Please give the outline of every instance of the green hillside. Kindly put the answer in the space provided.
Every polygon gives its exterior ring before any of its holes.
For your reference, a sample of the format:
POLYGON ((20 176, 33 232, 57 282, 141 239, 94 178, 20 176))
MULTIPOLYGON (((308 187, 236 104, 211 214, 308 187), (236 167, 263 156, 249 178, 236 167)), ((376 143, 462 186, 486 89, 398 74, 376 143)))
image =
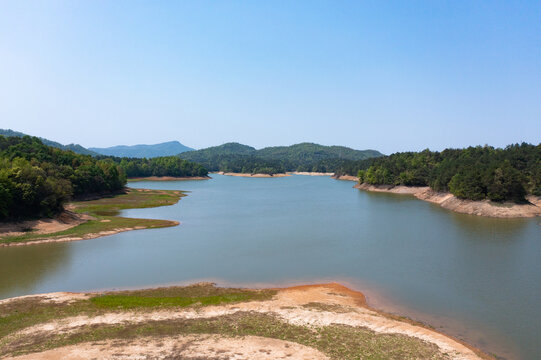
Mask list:
MULTIPOLYGON (((57 142, 43 138, 39 138, 44 145, 50 146, 64 150, 70 150, 78 154, 95 156, 98 155, 97 153, 85 148, 78 144, 73 144, 63 145, 57 142)), ((26 134, 8 129, 0 129, 0 135, 8 137, 23 137, 28 135, 26 134)))
POLYGON ((258 150, 252 147, 236 143, 227 143, 219 146, 183 153, 178 156, 182 158, 200 163, 211 171, 239 172, 250 173, 279 173, 287 171, 306 171, 333 172, 344 160, 362 160, 383 155, 377 151, 371 150, 356 150, 341 146, 327 146, 311 143, 302 143, 289 146, 268 147, 258 150))
POLYGON ((346 162, 337 169, 338 173, 343 174, 358 175, 361 182, 376 185, 430 186, 434 191, 448 191, 460 198, 475 200, 489 199, 495 201, 507 201, 524 202, 527 194, 541 195, 541 144, 535 145, 523 143, 510 145, 503 149, 486 146, 469 147, 462 149, 447 149, 441 152, 430 151, 395 153, 389 156, 366 160, 346 162))
POLYGON ((126 182, 126 178, 123 171, 110 160, 98 160, 88 155, 83 155, 45 145, 38 137, 0 136, 0 220, 44 216, 51 216, 62 210, 64 203, 74 196, 109 193, 123 189, 126 182))

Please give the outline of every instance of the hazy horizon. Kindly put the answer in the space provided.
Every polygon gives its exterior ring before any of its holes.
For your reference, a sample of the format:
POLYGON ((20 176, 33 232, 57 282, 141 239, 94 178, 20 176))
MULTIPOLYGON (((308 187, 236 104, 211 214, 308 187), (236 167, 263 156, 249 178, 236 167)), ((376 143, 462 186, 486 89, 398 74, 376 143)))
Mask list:
POLYGON ((535 1, 475 3, 465 2, 336 2, 318 1, 276 2, 131 2, 5 1, 0 4, 0 126, 63 143, 78 143, 85 147, 108 147, 118 145, 151 144, 174 140, 198 149, 233 141, 259 148, 307 142, 376 150, 388 154, 399 151, 438 150, 488 144, 497 147, 523 142, 541 143, 541 21, 541 4, 535 1))

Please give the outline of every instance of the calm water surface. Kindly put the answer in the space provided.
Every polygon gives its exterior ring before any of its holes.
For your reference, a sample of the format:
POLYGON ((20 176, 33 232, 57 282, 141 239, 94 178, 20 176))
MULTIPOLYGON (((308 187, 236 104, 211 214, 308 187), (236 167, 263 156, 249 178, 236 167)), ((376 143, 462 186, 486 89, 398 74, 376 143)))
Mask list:
POLYGON ((208 181, 150 182, 131 183, 131 187, 188 190, 190 194, 174 206, 124 211, 125 216, 179 220, 182 225, 172 228, 127 232, 103 238, 77 242, 35 245, 24 247, 0 248, 0 298, 43 292, 130 288, 211 280, 226 285, 283 285, 327 281, 339 281, 365 292, 373 305, 386 310, 408 315, 506 358, 515 359, 541 359, 541 249, 541 228, 539 219, 501 220, 457 214, 408 196, 362 192, 352 188, 352 183, 321 177, 297 176, 272 179, 252 179, 215 175, 208 181))

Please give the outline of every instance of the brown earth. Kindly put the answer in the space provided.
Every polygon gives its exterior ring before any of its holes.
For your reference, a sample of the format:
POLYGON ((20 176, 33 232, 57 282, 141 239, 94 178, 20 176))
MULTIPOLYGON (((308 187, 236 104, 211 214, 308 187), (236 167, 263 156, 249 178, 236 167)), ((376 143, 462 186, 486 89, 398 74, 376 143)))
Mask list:
POLYGON ((269 174, 256 174, 242 173, 218 172, 218 174, 222 175, 240 177, 262 178, 273 178, 290 176, 291 175, 285 173, 269 174))
POLYGON ((52 218, 44 218, 36 220, 31 220, 15 222, 0 223, 0 238, 11 236, 21 236, 30 231, 36 234, 48 234, 63 231, 72 228, 89 220, 94 220, 94 217, 84 214, 78 214, 68 210, 67 210, 52 218))
POLYGON ((207 180, 212 178, 208 176, 200 177, 183 177, 161 176, 162 177, 155 176, 151 176, 149 177, 136 177, 130 178, 127 180, 131 182, 142 181, 173 181, 194 180, 207 180))
MULTIPOLYGON (((46 239, 29 241, 25 242, 21 242, 1 243, 0 247, 19 246, 24 246, 40 244, 48 243, 63 242, 67 242, 93 239, 112 235, 123 232, 137 230, 142 230, 148 228, 145 226, 136 226, 134 227, 116 228, 111 230, 101 231, 95 233, 91 233, 85 234, 81 236, 71 236, 47 238, 46 239)), ((177 221, 166 220, 170 224, 167 226, 176 226, 181 223, 177 221)), ((101 222, 110 222, 110 220, 101 220, 101 222)))
POLYGON ((384 185, 370 185, 365 183, 354 185, 357 189, 374 192, 383 192, 399 194, 409 194, 414 196, 419 199, 437 204, 446 209, 461 213, 482 216, 500 218, 525 218, 541 216, 541 197, 531 195, 527 197, 529 204, 518 204, 510 202, 498 203, 487 200, 477 201, 460 199, 449 193, 437 192, 427 187, 394 186, 384 185))
POLYGON ((334 173, 316 172, 300 172, 294 171, 296 172, 288 172, 288 174, 296 175, 315 176, 334 176, 334 173))
POLYGON ((340 180, 353 181, 358 182, 359 180, 359 178, 355 176, 347 175, 342 175, 338 176, 333 176, 334 179, 340 180))
MULTIPOLYGON (((92 316, 80 315, 31 326, 9 336, 6 344, 13 339, 31 338, 48 334, 74 334, 80 329, 108 325, 151 324, 157 321, 185 319, 207 319, 243 313, 271 315, 289 324, 311 328, 340 325, 367 329, 379 334, 395 335, 415 338, 436 347, 438 352, 451 359, 471 360, 492 359, 478 350, 450 337, 416 323, 384 314, 368 307, 363 294, 349 289, 339 284, 327 284, 299 286, 281 289, 269 300, 210 306, 199 308, 174 308, 140 312, 130 311, 109 313, 92 316)), ((14 357, 8 359, 55 359, 59 358, 78 359, 109 358, 114 359, 298 359, 328 359, 325 355, 313 348, 292 342, 255 336, 236 336, 199 334, 189 335, 166 335, 158 338, 144 337, 140 338, 81 343, 32 354, 14 357)), ((63 303, 80 300, 97 294, 54 293, 41 295, 44 301, 63 303)), ((4 304, 21 298, 0 301, 4 304)))
POLYGON ((253 336, 247 336, 240 338, 230 338, 216 335, 204 334, 202 335, 180 335, 161 338, 149 337, 137 339, 137 342, 121 340, 111 340, 104 342, 79 344, 46 351, 36 354, 25 355, 14 358, 19 360, 94 359, 171 359, 197 360, 210 359, 218 360, 227 359, 255 359, 268 360, 279 359, 302 360, 308 359, 313 360, 325 360, 329 358, 317 350, 297 343, 275 339, 253 336))

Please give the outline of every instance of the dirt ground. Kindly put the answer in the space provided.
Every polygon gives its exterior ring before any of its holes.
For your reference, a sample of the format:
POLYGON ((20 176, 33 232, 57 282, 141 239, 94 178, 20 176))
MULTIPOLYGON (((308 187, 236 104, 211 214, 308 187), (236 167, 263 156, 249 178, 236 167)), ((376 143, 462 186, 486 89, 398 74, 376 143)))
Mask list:
POLYGON ((0 237, 17 236, 24 235, 26 232, 31 231, 37 234, 48 234, 63 231, 69 229, 94 218, 88 215, 82 214, 78 214, 68 210, 67 210, 53 218, 47 218, 35 220, 31 220, 16 222, 0 223, 0 237))
POLYGON ((385 192, 399 194, 410 194, 422 200, 437 204, 446 209, 461 213, 481 216, 501 218, 511 218, 532 217, 541 216, 541 197, 531 195, 527 197, 529 204, 518 204, 509 202, 503 203, 495 203, 488 200, 477 201, 460 199, 449 193, 444 193, 436 192, 427 187, 389 186, 378 186, 365 184, 361 184, 354 187, 362 190, 376 192, 385 192))
MULTIPOLYGON (((367 307, 363 294, 335 283, 329 284, 300 286, 282 289, 270 300, 249 302, 199 308, 185 308, 159 309, 155 311, 139 313, 127 311, 95 316, 76 316, 29 327, 13 334, 13 338, 35 337, 50 331, 56 334, 69 334, 83 327, 116 324, 145 323, 155 321, 177 319, 193 319, 210 318, 243 312, 271 314, 288 323, 308 327, 341 324, 349 326, 366 328, 380 334, 399 334, 419 339, 437 346, 440 352, 451 359, 472 360, 481 359, 472 348, 454 339, 436 331, 414 323, 393 318, 367 307)), ((327 359, 326 355, 313 348, 283 340, 252 336, 232 337, 221 335, 196 334, 196 335, 176 335, 157 338, 140 338, 129 340, 111 340, 99 342, 90 342, 62 347, 37 353, 10 358, 14 360, 41 359, 218 359, 327 359)), ((45 301, 60 302, 75 301, 94 294, 56 293, 41 295, 45 301)), ((13 301, 9 299, 1 302, 13 301)))

